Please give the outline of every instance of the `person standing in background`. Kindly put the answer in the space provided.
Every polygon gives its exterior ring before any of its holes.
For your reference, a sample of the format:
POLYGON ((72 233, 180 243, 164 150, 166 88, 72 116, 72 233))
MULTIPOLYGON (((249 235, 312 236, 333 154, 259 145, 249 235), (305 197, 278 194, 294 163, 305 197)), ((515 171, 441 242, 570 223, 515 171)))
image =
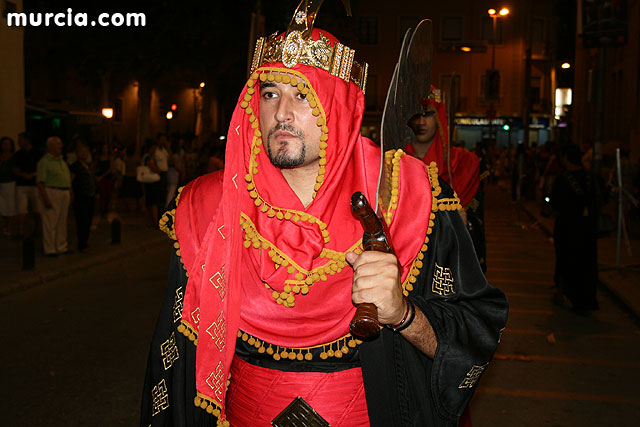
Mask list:
POLYGON ((158 172, 160 175, 160 179, 159 184, 161 193, 159 200, 161 201, 158 205, 158 209, 160 210, 164 208, 168 190, 168 175, 170 159, 169 144, 166 134, 162 133, 159 133, 157 139, 157 144, 152 156, 158 172))
POLYGON ((569 303, 574 311, 579 314, 586 314, 591 310, 598 309, 597 293, 598 275, 597 252, 597 226, 598 208, 595 195, 598 190, 604 197, 608 196, 602 180, 583 167, 581 151, 577 145, 572 144, 563 148, 560 158, 564 171, 558 175, 551 190, 550 203, 555 212, 556 217, 553 234, 556 258, 554 280, 558 288, 558 292, 553 299, 556 304, 563 306, 569 303))
POLYGON ((184 177, 184 163, 180 154, 180 147, 178 143, 174 142, 171 147, 169 166, 167 177, 167 194, 164 208, 166 209, 171 201, 176 196, 176 192, 181 181, 184 177))
POLYGON ((100 151, 96 165, 96 178, 98 182, 98 186, 100 210, 100 219, 102 220, 106 219, 113 191, 113 176, 112 172, 113 166, 113 159, 107 144, 103 144, 100 149, 100 151))
POLYGON ((18 143, 20 148, 15 154, 14 168, 13 171, 16 178, 16 207, 18 226, 18 236, 25 237, 25 226, 26 218, 30 208, 35 214, 39 214, 39 200, 38 191, 36 187, 36 169, 39 158, 37 151, 32 145, 30 138, 25 132, 19 134, 18 143))
POLYGON ((37 185, 43 205, 41 212, 43 229, 43 247, 45 255, 51 257, 69 253, 67 234, 67 220, 68 210, 71 194, 70 195, 71 178, 69 169, 62 156, 63 144, 59 137, 48 137, 46 144, 47 153, 40 160, 37 165, 37 185))
POLYGON ((113 189, 112 200, 111 204, 114 211, 116 210, 115 206, 121 192, 126 172, 126 164, 125 160, 126 156, 126 148, 123 147, 119 148, 114 148, 114 157, 112 170, 113 178, 113 189))
POLYGON ((73 202, 73 208, 76 221, 77 245, 78 251, 82 253, 86 251, 88 244, 95 203, 96 189, 96 180, 91 170, 90 163, 88 162, 90 151, 86 146, 79 144, 76 147, 76 156, 77 160, 69 167, 72 174, 72 186, 74 195, 73 202))
POLYGON ((16 211, 15 208, 15 198, 16 178, 13 172, 14 166, 14 154, 15 148, 14 141, 8 137, 2 137, 0 140, 0 216, 4 217, 5 221, 3 234, 7 236, 11 236, 11 231, 16 211))
MULTIPOLYGON (((150 221, 150 225, 155 228, 159 219, 160 210, 164 205, 166 194, 166 179, 163 186, 161 178, 159 181, 143 184, 144 188, 145 205, 148 210, 150 221)), ((150 170, 162 176, 158 167, 154 159, 155 157, 155 153, 158 149, 158 145, 152 140, 148 140, 146 148, 146 152, 142 158, 142 165, 149 167, 150 170)))

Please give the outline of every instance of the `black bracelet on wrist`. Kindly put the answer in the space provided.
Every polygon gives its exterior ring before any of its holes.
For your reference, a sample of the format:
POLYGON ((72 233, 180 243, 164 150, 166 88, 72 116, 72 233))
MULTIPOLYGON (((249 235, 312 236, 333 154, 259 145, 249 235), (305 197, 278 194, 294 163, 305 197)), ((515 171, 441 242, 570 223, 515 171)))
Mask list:
POLYGON ((405 297, 405 299, 407 306, 407 310, 401 322, 395 325, 385 325, 390 329, 395 332, 399 332, 405 329, 410 326, 413 321, 415 317, 415 307, 409 298, 405 297))

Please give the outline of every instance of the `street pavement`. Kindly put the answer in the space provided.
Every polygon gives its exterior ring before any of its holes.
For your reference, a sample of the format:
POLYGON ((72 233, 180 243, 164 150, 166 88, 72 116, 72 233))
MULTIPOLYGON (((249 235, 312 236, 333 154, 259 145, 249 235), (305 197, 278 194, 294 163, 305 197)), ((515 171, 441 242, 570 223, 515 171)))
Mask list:
POLYGON ((10 263, 4 256, 8 250, 5 245, 19 245, 14 241, 2 240, 3 250, 2 268, 10 270, 3 277, 4 296, 0 297, 0 320, 4 326, 0 335, 1 348, 0 355, 0 426, 139 426, 140 400, 150 342, 166 287, 171 244, 166 235, 148 224, 146 216, 140 214, 122 215, 121 245, 111 245, 110 224, 102 223, 91 234, 89 252, 85 254, 76 253, 53 259, 45 257, 38 251, 35 272, 20 272, 21 261, 15 253, 10 263))
POLYGON ((117 218, 121 222, 120 244, 112 244, 111 222, 106 220, 99 221, 91 231, 88 250, 84 253, 76 252, 75 225, 73 214, 69 216, 68 234, 69 238, 69 248, 72 253, 67 255, 61 255, 56 258, 45 257, 42 248, 42 236, 38 232, 34 238, 35 256, 34 270, 22 270, 23 264, 23 241, 8 239, 4 237, 0 239, 0 269, 2 276, 0 283, 0 297, 23 291, 38 286, 66 277, 70 274, 80 272, 117 258, 134 254, 146 248, 166 241, 166 235, 159 230, 157 226, 152 226, 146 212, 131 212, 109 217, 109 219, 117 218))
MULTIPOLYGON (((640 320, 640 238, 631 234, 627 240, 622 233, 618 250, 617 230, 608 236, 598 239, 598 252, 599 278, 602 286, 614 295, 617 300, 636 316, 640 320), (619 264, 617 258, 619 252, 619 264)), ((531 221, 527 221, 526 217, 521 219, 521 226, 528 227, 540 230, 548 236, 552 238, 554 221, 552 217, 542 215, 542 209, 539 203, 532 201, 525 200, 518 203, 522 210, 531 221)), ((612 217, 616 218, 616 213, 611 211, 612 217)), ((608 208, 615 208, 610 204, 608 208)))
MULTIPOLYGON (((0 267, 4 271, 0 292, 0 320, 5 326, 1 331, 0 374, 0 426, 129 426, 138 425, 141 390, 150 340, 164 293, 170 245, 165 235, 148 225, 144 214, 122 215, 122 244, 111 246, 109 225, 103 222, 92 233, 88 254, 76 253, 53 259, 44 257, 39 248, 34 272, 21 272, 20 241, 0 239, 0 267)), ((482 426, 635 426, 640 418, 640 393, 635 386, 640 382, 640 335, 637 318, 620 299, 604 289, 599 293, 600 309, 585 317, 553 304, 553 244, 544 231, 552 222, 536 215, 537 206, 511 202, 506 191, 497 185, 486 188, 486 220, 489 282, 503 290, 510 300, 509 320, 495 358, 483 376, 470 408, 474 427, 482 426)), ((601 251, 601 267, 610 266, 611 248, 601 251)), ((634 275, 633 258, 623 258, 629 267, 625 274, 634 275)), ((605 270, 600 278, 610 273, 622 274, 616 270, 605 270)))
POLYGON ((506 190, 494 185, 486 190, 486 214, 488 281, 507 294, 510 302, 509 319, 493 362, 489 366, 472 401, 471 414, 474 426, 567 426, 635 426, 640 418, 640 393, 635 386, 640 379, 640 335, 637 316, 620 303, 620 299, 604 289, 599 292, 600 309, 584 316, 553 304, 553 284, 554 251, 552 239, 544 231, 552 222, 536 215, 535 206, 512 202, 506 190))

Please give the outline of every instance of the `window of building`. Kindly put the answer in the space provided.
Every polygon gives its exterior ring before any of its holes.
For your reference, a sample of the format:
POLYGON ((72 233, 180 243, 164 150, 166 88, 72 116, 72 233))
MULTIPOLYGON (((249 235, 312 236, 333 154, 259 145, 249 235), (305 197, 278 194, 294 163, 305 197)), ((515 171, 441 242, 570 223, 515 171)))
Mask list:
POLYGON ((398 23, 398 39, 399 43, 402 43, 406 32, 409 28, 415 29, 420 22, 421 21, 420 17, 416 16, 400 16, 398 23))
POLYGON ((531 23, 532 27, 531 29, 532 33, 532 42, 536 43, 545 41, 545 22, 544 18, 534 18, 531 23))
POLYGON ((459 41, 463 40, 463 18, 460 16, 443 16, 441 19, 441 41, 459 41))
POLYGON ((494 18, 487 16, 482 18, 482 30, 481 39, 492 43, 494 39, 493 28, 493 20, 496 19, 496 44, 502 44, 503 36, 502 38, 503 30, 503 20, 499 18, 494 18))
POLYGON ((378 44, 378 17, 360 17, 358 21, 358 39, 360 44, 366 44, 370 45, 374 44, 378 44))

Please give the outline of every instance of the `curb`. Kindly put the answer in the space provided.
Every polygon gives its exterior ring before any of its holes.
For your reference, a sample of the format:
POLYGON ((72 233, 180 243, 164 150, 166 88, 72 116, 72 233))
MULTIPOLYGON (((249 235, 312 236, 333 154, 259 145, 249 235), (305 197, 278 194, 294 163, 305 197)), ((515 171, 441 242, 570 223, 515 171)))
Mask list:
POLYGON ((167 236, 163 234, 158 234, 157 237, 150 238, 142 243, 136 244, 129 244, 105 254, 97 254, 86 259, 77 264, 70 265, 55 271, 39 273, 34 277, 29 277, 24 280, 7 284, 0 289, 0 298, 2 298, 19 293, 38 286, 53 282, 64 277, 84 271, 102 263, 109 262, 132 253, 143 251, 150 247, 164 242, 168 242, 167 236))

